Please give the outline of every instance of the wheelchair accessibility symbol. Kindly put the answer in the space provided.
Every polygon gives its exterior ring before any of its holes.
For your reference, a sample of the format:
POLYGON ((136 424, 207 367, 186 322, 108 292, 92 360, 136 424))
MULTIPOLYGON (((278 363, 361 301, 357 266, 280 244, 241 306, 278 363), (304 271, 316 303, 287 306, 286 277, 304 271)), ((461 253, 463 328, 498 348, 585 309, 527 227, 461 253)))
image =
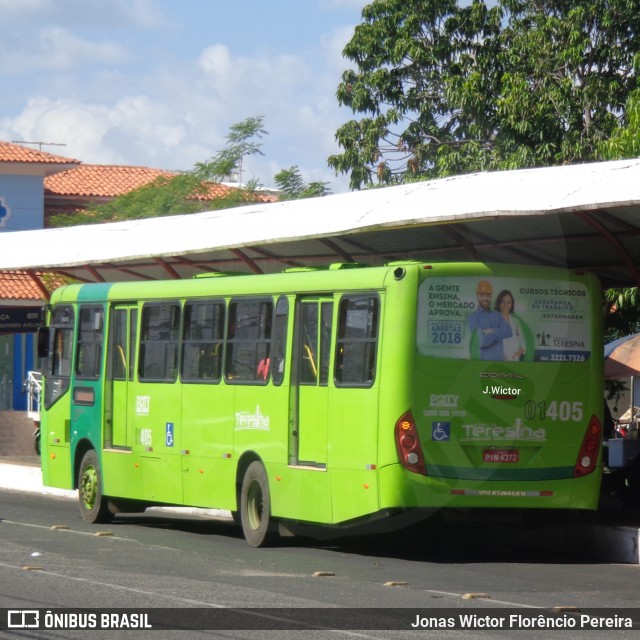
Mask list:
POLYGON ((165 441, 165 445, 168 447, 174 447, 174 422, 167 422, 166 424, 165 441))
POLYGON ((432 441, 450 441, 450 422, 432 422, 432 441))

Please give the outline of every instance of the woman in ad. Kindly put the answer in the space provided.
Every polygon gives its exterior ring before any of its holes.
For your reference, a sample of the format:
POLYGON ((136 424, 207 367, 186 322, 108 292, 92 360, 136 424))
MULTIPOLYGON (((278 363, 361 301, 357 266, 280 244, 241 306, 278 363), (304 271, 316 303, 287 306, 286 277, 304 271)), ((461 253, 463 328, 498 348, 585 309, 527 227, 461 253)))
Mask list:
POLYGON ((504 356, 505 360, 516 361, 523 359, 525 352, 525 343, 520 322, 513 316, 515 309, 514 298, 510 291, 505 289, 498 294, 495 305, 495 310, 499 312, 503 318, 510 326, 512 331, 511 336, 503 340, 504 356))

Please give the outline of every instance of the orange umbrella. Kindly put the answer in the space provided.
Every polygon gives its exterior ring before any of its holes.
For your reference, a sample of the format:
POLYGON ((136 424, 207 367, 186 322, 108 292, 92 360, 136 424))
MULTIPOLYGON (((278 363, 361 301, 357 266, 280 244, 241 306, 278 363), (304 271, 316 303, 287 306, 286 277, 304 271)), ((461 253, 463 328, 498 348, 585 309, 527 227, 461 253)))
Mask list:
POLYGON ((605 379, 617 379, 640 375, 640 334, 634 334, 614 341, 606 345, 604 353, 605 357, 605 379))

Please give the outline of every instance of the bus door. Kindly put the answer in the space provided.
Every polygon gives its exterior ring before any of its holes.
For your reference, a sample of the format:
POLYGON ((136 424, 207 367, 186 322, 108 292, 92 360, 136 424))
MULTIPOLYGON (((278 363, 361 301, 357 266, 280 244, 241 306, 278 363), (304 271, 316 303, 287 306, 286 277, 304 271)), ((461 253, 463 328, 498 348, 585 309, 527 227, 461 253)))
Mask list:
POLYGON ((132 393, 130 383, 134 381, 136 333, 137 329, 137 307, 125 305, 118 305, 112 308, 110 319, 109 365, 108 369, 110 378, 107 382, 107 388, 110 392, 110 397, 105 404, 105 447, 131 449, 134 443, 134 431, 129 409, 132 399, 132 393))
POLYGON ((331 347, 333 308, 333 299, 320 297, 309 298, 305 297, 297 299, 294 340, 294 363, 291 388, 291 409, 290 464, 325 468, 327 460, 328 406, 328 384, 331 347))

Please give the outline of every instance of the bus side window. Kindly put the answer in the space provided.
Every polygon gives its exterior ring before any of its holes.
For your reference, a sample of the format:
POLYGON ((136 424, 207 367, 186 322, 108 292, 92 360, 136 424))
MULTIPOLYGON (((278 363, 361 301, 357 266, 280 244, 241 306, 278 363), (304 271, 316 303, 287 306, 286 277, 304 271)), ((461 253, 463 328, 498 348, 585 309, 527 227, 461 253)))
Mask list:
POLYGON ((319 378, 320 385, 327 385, 329 377, 332 332, 333 310, 333 302, 322 302, 320 313, 320 355, 319 378))
POLYGON ((288 299, 282 295, 277 302, 275 312, 275 319, 273 337, 273 351, 271 372, 272 380, 275 385, 279 385, 283 382, 284 376, 286 357, 287 333, 289 308, 288 299))
POLYGON ((135 362, 135 358, 137 343, 137 325, 138 309, 132 309, 130 315, 129 340, 129 380, 134 381, 135 362))
POLYGON ((127 372, 127 354, 125 351, 127 344, 127 310, 123 309, 116 309, 113 313, 112 319, 113 333, 111 345, 111 363, 112 376, 114 380, 126 380, 127 372))
POLYGON ((323 386, 328 384, 331 347, 333 308, 333 303, 328 301, 319 302, 315 300, 301 302, 300 319, 301 336, 302 340, 300 368, 300 384, 313 385, 319 384, 323 386))
POLYGON ((229 306, 226 352, 225 375, 226 381, 233 383, 258 383, 267 384, 270 371, 271 341, 273 314, 273 301, 264 299, 248 299, 232 301, 229 306))
POLYGON ((176 303, 149 303, 144 305, 142 312, 139 366, 139 380, 159 382, 174 382, 177 377, 180 316, 180 305, 176 303))
POLYGON ((103 346, 104 312, 103 307, 80 307, 79 317, 76 362, 76 374, 79 379, 98 379, 100 375, 103 346))
POLYGON ((221 369, 224 331, 225 309, 223 302, 203 301, 205 302, 187 302, 184 312, 181 379, 188 382, 208 382, 215 383, 219 382, 221 375, 221 369))
POLYGON ((70 382, 72 367, 73 339, 74 314, 72 306, 60 305, 53 309, 49 332, 50 336, 49 357, 45 373, 48 379, 45 388, 44 407, 48 409, 70 389, 70 382))
POLYGON ((336 346, 335 370, 334 375, 336 386, 372 386, 375 375, 379 312, 379 300, 377 296, 372 296, 343 297, 340 303, 339 312, 339 325, 336 346))
POLYGON ((316 385, 318 377, 318 305, 316 301, 310 302, 303 302, 301 308, 301 329, 302 345, 300 379, 300 383, 316 385))
POLYGON ((52 368, 51 372, 52 376, 57 377, 69 378, 71 373, 71 363, 72 351, 73 329, 56 327, 53 334, 53 347, 52 368))

